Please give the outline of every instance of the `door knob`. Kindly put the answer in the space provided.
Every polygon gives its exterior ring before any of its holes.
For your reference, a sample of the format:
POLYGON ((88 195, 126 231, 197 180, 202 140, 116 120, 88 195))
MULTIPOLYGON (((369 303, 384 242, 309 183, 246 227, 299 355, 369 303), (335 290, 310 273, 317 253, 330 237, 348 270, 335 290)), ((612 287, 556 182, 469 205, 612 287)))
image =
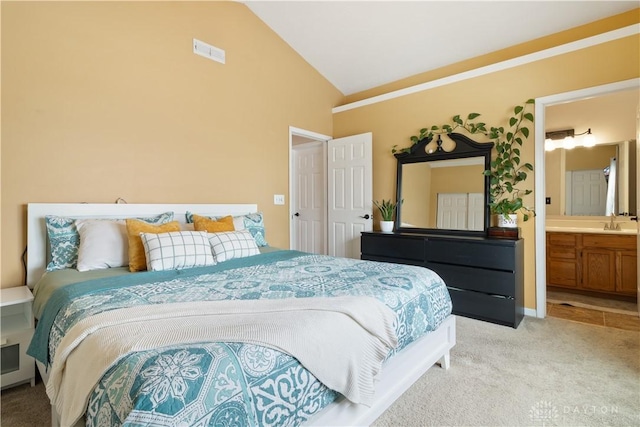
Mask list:
POLYGON ((366 214, 364 216, 360 216, 360 218, 367 219, 371 218, 370 217, 370 215, 366 214))
POLYGON ((299 217, 300 215, 297 211, 294 215, 294 216, 299 217))

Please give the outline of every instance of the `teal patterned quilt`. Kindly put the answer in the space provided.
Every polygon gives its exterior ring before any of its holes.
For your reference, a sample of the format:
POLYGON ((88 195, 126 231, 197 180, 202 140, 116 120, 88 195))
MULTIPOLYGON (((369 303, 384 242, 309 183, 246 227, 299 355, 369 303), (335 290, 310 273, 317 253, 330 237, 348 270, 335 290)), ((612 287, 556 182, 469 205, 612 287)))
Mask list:
MULTIPOLYGON (((54 359, 57 346, 66 332, 81 319, 104 311, 140 305, 210 300, 332 297, 349 295, 375 297, 397 313, 396 330, 399 350, 426 333, 435 330, 451 312, 452 306, 448 291, 439 276, 426 268, 308 254, 295 251, 277 251, 222 263, 215 266, 167 272, 149 272, 77 283, 55 291, 45 306, 28 353, 45 363, 54 359)), ((106 372, 89 397, 86 418, 87 426, 234 426, 299 425, 336 399, 338 394, 323 385, 293 357, 273 349, 256 345, 239 343, 202 342, 126 354, 106 372)))

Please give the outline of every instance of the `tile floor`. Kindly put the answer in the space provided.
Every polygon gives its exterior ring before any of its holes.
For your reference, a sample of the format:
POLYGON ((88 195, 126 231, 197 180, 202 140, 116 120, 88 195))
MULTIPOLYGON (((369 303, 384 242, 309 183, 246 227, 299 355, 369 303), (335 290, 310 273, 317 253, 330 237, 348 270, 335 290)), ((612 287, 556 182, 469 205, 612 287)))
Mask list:
POLYGON ((614 312, 589 308, 570 306, 547 302, 547 315, 551 317, 556 317, 578 322, 596 325, 640 332, 640 318, 638 314, 614 312))
POLYGON ((592 296, 554 290, 547 290, 547 301, 558 304, 561 303, 569 303, 574 306, 599 310, 610 311, 630 314, 637 313, 637 304, 635 301, 614 299, 602 298, 592 296))

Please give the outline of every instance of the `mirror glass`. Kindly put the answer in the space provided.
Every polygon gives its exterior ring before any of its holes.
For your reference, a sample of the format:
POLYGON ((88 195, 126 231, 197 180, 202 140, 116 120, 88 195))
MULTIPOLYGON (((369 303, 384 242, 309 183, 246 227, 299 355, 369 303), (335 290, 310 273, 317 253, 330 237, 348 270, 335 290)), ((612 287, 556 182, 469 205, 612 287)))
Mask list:
POLYGON ((557 149, 545 152, 546 216, 607 216, 613 213, 617 215, 637 215, 637 146, 635 138, 636 130, 636 114, 638 103, 638 95, 636 90, 628 90, 577 101, 546 107, 545 112, 545 126, 547 132, 564 129, 575 129, 575 133, 581 133, 590 127, 595 137, 597 145, 593 147, 578 147, 571 149, 557 149))
POLYGON ((546 154, 547 170, 547 179, 553 182, 561 182, 560 176, 564 176, 564 192, 558 185, 547 190, 547 197, 553 193, 560 202, 547 211, 547 215, 580 216, 609 216, 612 212, 617 215, 636 215, 636 179, 635 141, 625 141, 619 144, 604 144, 589 148, 579 147, 570 150, 558 149, 546 154))
POLYGON ((412 147, 409 153, 398 153, 397 186, 397 200, 403 200, 396 210, 396 231, 401 232, 416 232, 481 235, 485 234, 489 223, 488 194, 488 178, 483 173, 489 166, 493 143, 478 143, 463 135, 452 133, 434 141, 422 140, 412 147))
POLYGON ((403 177, 402 181, 401 198, 403 202, 399 226, 411 228, 422 228, 483 231, 484 223, 484 157, 471 157, 462 159, 441 160, 428 162, 405 164, 401 165, 403 177))

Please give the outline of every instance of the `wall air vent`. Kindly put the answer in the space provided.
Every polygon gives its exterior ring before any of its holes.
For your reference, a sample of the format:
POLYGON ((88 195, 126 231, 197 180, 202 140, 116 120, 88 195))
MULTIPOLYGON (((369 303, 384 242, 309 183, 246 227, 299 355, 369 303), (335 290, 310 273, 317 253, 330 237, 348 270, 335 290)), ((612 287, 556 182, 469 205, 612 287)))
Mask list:
POLYGON ((221 49, 203 42, 194 38, 193 41, 193 52, 196 54, 218 62, 225 64, 225 51, 221 49))

